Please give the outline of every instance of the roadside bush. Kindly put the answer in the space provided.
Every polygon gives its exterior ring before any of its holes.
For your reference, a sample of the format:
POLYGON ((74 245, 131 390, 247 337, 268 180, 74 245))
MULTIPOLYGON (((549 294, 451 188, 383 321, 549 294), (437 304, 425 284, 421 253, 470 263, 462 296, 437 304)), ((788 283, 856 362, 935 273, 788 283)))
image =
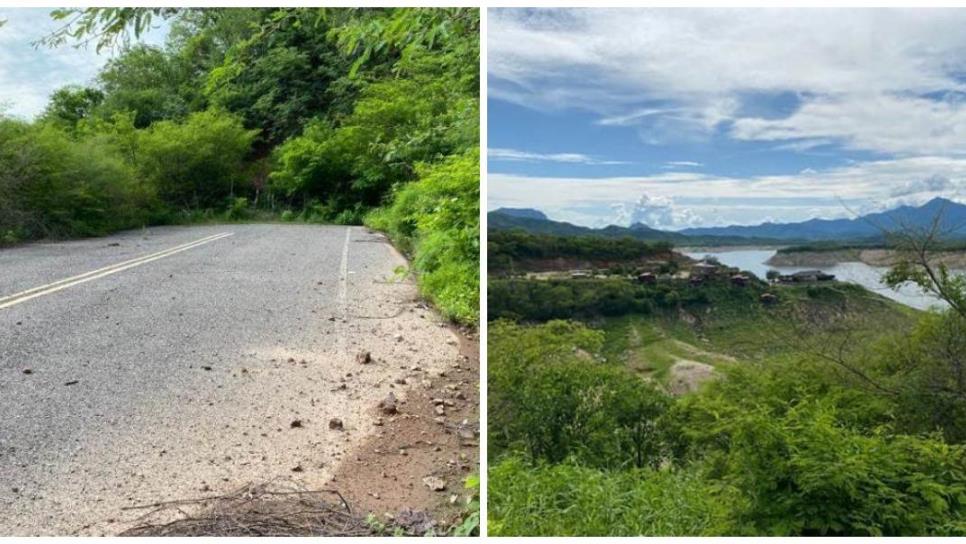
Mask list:
POLYGON ((157 188, 158 194, 164 201, 174 206, 184 208, 221 207, 225 199, 241 189, 239 177, 243 161, 258 131, 244 129, 238 119, 228 114, 212 111, 193 113, 182 123, 162 121, 153 124, 139 135, 138 159, 141 175, 152 185, 157 188))
POLYGON ((447 317, 466 324, 475 324, 479 317, 479 150, 473 149, 434 165, 420 166, 418 180, 404 185, 395 192, 390 204, 371 213, 365 219, 366 225, 386 232, 401 249, 412 256, 414 269, 422 293, 438 307, 447 317))
POLYGON ((133 171, 113 147, 101 145, 89 138, 78 140, 54 125, 28 125, 16 121, 2 120, 0 126, 0 233, 5 242, 48 237, 92 236, 138 225, 146 221, 152 203, 151 192, 138 184, 133 171))

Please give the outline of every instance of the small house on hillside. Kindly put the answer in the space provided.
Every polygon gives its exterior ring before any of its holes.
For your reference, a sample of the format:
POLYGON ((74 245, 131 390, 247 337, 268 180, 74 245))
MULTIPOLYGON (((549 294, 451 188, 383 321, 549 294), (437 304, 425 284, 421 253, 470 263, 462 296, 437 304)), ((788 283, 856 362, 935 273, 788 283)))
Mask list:
POLYGON ((652 285, 656 283, 657 279, 654 273, 646 272, 638 275, 637 278, 638 283, 652 285))
POLYGON ((760 297, 760 303, 767 305, 771 305, 777 303, 778 299, 774 294, 770 293, 763 293, 760 297))
POLYGON ((571 273, 571 279, 583 279, 592 277, 591 271, 583 270, 572 270, 571 273))
POLYGON ((739 287, 744 287, 748 285, 749 281, 749 277, 745 275, 741 274, 736 274, 731 276, 731 281, 732 285, 739 287))

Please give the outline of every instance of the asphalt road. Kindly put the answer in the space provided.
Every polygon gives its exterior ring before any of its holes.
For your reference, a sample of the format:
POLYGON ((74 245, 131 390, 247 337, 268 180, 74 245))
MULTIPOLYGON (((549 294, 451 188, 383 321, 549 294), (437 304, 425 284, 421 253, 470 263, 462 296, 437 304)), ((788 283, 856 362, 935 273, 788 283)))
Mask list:
POLYGON ((370 411, 397 378, 418 367, 420 371, 442 368, 458 357, 452 333, 418 301, 413 283, 399 280, 394 270, 406 263, 382 236, 358 227, 294 225, 220 225, 155 228, 84 241, 35 244, 0 251, 0 535, 112 534, 135 522, 135 505, 229 491, 246 482, 289 476, 315 485, 325 480, 360 439, 371 433, 370 411), (354 360, 356 352, 370 349, 377 362, 363 367, 354 360), (329 430, 328 421, 336 416, 344 421, 344 431, 329 430))

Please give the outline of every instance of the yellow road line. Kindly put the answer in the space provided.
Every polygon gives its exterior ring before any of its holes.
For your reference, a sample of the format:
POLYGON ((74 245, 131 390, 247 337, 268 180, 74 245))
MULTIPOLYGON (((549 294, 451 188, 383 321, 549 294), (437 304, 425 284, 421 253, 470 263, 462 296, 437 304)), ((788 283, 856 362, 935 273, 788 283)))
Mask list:
POLYGON ((169 256, 233 235, 235 233, 220 233, 178 246, 118 263, 82 274, 60 280, 0 298, 0 310, 20 303, 76 285, 90 281, 169 256))

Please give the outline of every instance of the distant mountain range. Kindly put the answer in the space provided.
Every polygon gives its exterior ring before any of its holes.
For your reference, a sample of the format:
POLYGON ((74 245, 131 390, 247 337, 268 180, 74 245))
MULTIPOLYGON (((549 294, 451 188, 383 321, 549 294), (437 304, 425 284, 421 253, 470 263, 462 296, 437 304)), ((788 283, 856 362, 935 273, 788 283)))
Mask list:
POLYGON ((957 231, 953 235, 966 236, 966 206, 943 198, 936 198, 919 207, 902 206, 889 211, 870 214, 852 219, 814 219, 797 223, 765 223, 754 226, 737 226, 683 229, 680 233, 690 236, 735 236, 768 238, 782 240, 792 239, 814 241, 872 238, 879 237, 883 230, 892 231, 904 227, 926 228, 941 214, 941 229, 948 231, 957 231))
POLYGON ((944 198, 936 198, 919 207, 903 206, 889 211, 870 214, 852 219, 816 219, 795 223, 765 223, 753 226, 738 226, 691 228, 675 232, 658 230, 639 223, 628 227, 612 226, 596 229, 551 220, 538 210, 502 208, 487 213, 489 229, 521 229, 536 233, 578 236, 631 237, 644 240, 663 240, 679 245, 722 245, 792 243, 823 241, 850 241, 881 238, 882 230, 894 230, 903 227, 927 228, 941 213, 941 227, 949 237, 966 238, 966 206, 944 198))

